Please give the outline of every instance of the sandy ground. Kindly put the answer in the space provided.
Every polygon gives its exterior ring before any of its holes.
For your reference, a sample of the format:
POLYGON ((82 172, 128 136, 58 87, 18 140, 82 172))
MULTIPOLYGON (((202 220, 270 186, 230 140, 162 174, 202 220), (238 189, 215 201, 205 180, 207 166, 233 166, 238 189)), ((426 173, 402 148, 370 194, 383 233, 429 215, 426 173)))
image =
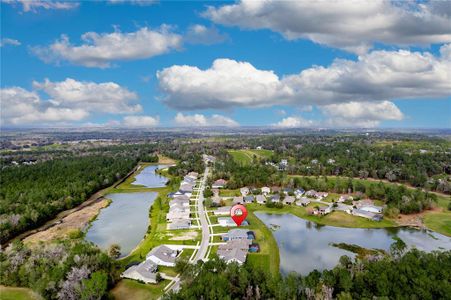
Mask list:
POLYGON ((161 164, 175 164, 176 162, 176 161, 170 158, 159 154, 159 156, 158 154, 159 159, 158 163, 161 164))
POLYGON ((438 207, 436 207, 431 210, 427 211, 424 211, 420 213, 406 215, 402 214, 400 214, 396 220, 397 223, 401 226, 410 226, 420 228, 428 228, 424 225, 423 220, 423 218, 426 213, 432 211, 438 212, 442 211, 442 209, 438 207))
POLYGON ((109 201, 106 199, 102 199, 88 206, 87 206, 82 209, 71 214, 63 218, 62 222, 46 230, 42 231, 36 233, 31 235, 24 239, 24 243, 33 244, 37 243, 40 241, 46 242, 52 240, 60 238, 64 238, 69 233, 73 231, 79 230, 83 230, 92 219, 97 216, 100 210, 101 209, 107 206, 109 201))
POLYGON ((179 241, 187 240, 191 240, 195 239, 198 235, 198 232, 188 232, 181 234, 171 238, 170 240, 179 241))

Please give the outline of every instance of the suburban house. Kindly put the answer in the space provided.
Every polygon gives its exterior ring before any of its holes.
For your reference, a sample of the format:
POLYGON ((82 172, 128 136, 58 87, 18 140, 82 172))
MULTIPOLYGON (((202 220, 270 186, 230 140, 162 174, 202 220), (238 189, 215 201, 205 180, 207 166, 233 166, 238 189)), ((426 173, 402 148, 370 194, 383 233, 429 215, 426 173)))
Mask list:
POLYGON ((232 200, 233 205, 239 204, 243 204, 244 202, 244 200, 243 196, 237 196, 233 197, 233 202, 232 200))
POLYGON ((178 254, 178 251, 170 248, 164 245, 160 245, 160 246, 155 247, 147 254, 146 259, 149 260, 158 265, 173 267, 175 266, 176 258, 178 254))
POLYGON ((295 203, 299 206, 304 206, 304 207, 310 204, 310 200, 309 199, 305 197, 301 197, 300 200, 299 200, 295 203))
POLYGON ((282 159, 279 164, 278 167, 279 170, 282 171, 286 170, 287 166, 288 166, 288 162, 287 159, 282 159))
POLYGON ((380 214, 375 213, 359 209, 353 209, 351 213, 356 216, 358 216, 373 220, 374 221, 378 221, 382 220, 383 216, 380 214))
POLYGON ((228 250, 222 249, 218 249, 217 252, 218 257, 222 259, 227 263, 237 262, 240 266, 241 265, 245 263, 248 251, 236 248, 235 248, 228 250))
MULTIPOLYGON (((238 226, 236 224, 231 217, 222 217, 218 218, 218 224, 223 227, 234 227, 238 226)), ((241 226, 245 226, 249 225, 247 221, 245 219, 241 224, 241 226)))
POLYGON ((280 201, 280 195, 276 194, 277 195, 272 195, 270 198, 271 202, 275 203, 279 203, 280 201))
POLYGON ((210 163, 214 164, 213 163, 217 160, 216 159, 214 156, 203 154, 203 156, 202 156, 205 163, 209 164, 210 163))
POLYGON ((219 179, 217 180, 212 184, 212 188, 215 189, 219 189, 224 188, 227 183, 227 181, 223 179, 219 179))
POLYGON ((228 217, 221 217, 217 219, 220 226, 225 227, 235 227, 237 226, 235 222, 234 222, 232 218, 228 217))
POLYGON ((358 207, 358 209, 369 212, 376 213, 382 213, 383 207, 379 206, 371 205, 364 205, 366 206, 362 206, 358 207))
POLYGON ((281 188, 277 186, 273 186, 272 188, 271 186, 271 191, 274 193, 279 193, 281 189, 281 188))
POLYGON ((222 239, 225 241, 230 241, 244 239, 251 239, 251 241, 254 237, 254 236, 253 232, 243 229, 232 229, 230 230, 222 236, 222 239))
POLYGON ((316 209, 314 209, 313 214, 316 215, 325 215, 331 212, 332 211, 332 207, 330 206, 323 206, 321 207, 320 207, 316 209))
POLYGON ((194 171, 190 172, 186 175, 189 177, 194 178, 192 179, 197 179, 197 178, 199 174, 196 172, 192 172, 194 171))
POLYGON ((292 196, 286 196, 283 201, 283 204, 290 205, 294 203, 295 202, 295 198, 292 196))
POLYGON ((289 188, 285 188, 284 187, 283 192, 285 195, 290 195, 288 194, 293 193, 293 189, 289 188))
POLYGON ((254 199, 255 198, 251 195, 247 196, 246 195, 243 199, 243 203, 248 204, 249 204, 253 203, 254 199))
POLYGON ((315 197, 316 191, 314 190, 307 190, 309 191, 305 192, 305 196, 310 197, 315 197))
POLYGON ((249 193, 250 192, 248 187, 242 187, 241 189, 240 187, 240 192, 243 197, 248 195, 249 193))
POLYGON ((212 212, 214 213, 212 214, 217 215, 230 215, 230 212, 231 206, 222 206, 224 207, 220 207, 212 212))
POLYGON ((166 220, 171 222, 172 221, 178 219, 184 219, 189 220, 190 218, 190 212, 188 211, 176 212, 172 212, 170 211, 166 216, 166 220))
POLYGON ((269 194, 271 191, 271 189, 270 188, 265 186, 266 187, 262 187, 261 189, 261 192, 265 195, 269 194))
POLYGON ((341 195, 338 200, 337 202, 351 201, 353 200, 353 196, 351 195, 341 195))
POLYGON ((238 240, 233 240, 229 241, 225 244, 218 246, 217 255, 227 263, 236 262, 241 265, 246 261, 247 254, 249 250, 249 247, 252 243, 252 241, 248 239, 242 239, 238 240))
POLYGON ((326 192, 316 192, 314 196, 316 198, 320 200, 321 200, 327 197, 328 195, 328 193, 326 192))
POLYGON ((157 283, 156 278, 156 274, 158 266, 153 262, 149 260, 146 260, 137 265, 134 265, 130 267, 122 273, 120 277, 122 278, 126 278, 141 281, 145 283, 157 283))
POLYGON ((256 202, 259 204, 264 204, 266 203, 266 199, 265 196, 261 195, 257 195, 256 198, 256 202))
POLYGON ((176 206, 189 207, 189 199, 187 200, 182 199, 178 198, 176 198, 174 199, 169 202, 169 206, 172 207, 176 206))
POLYGON ((175 201, 176 199, 179 200, 184 200, 189 201, 190 199, 190 197, 188 195, 184 194, 180 195, 175 195, 172 197, 175 201))
POLYGON ((180 185, 180 191, 185 192, 192 192, 193 190, 194 185, 192 184, 186 183, 184 183, 180 185))
POLYGON ((295 194, 296 198, 300 198, 305 192, 302 188, 299 188, 294 191, 294 196, 295 194))
POLYGON ((189 219, 172 219, 172 222, 167 224, 167 229, 170 230, 189 229, 191 226, 191 220, 189 219))

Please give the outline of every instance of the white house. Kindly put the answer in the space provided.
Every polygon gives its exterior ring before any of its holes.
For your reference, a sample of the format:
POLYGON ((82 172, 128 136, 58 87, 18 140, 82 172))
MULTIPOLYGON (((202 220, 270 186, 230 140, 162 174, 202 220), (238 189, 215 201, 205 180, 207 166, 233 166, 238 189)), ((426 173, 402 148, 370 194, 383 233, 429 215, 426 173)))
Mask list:
POLYGON ((230 215, 230 212, 231 206, 222 206, 224 207, 220 207, 212 212, 214 213, 212 214, 217 215, 230 215))
POLYGON ((232 218, 228 217, 221 217, 217 219, 220 226, 225 227, 235 227, 237 226, 235 222, 234 222, 232 218))
POLYGON ((257 195, 256 198, 256 202, 259 204, 264 204, 266 203, 266 199, 265 196, 261 195, 257 195))
POLYGON ((243 187, 241 188, 240 189, 240 193, 241 193, 243 197, 248 195, 249 193, 249 188, 247 187, 243 187))
POLYGON ((159 266, 150 260, 146 260, 137 265, 134 265, 130 267, 121 274, 121 277, 124 278, 132 279, 141 281, 145 283, 157 283, 156 278, 157 267, 159 266))
POLYGON ((270 193, 271 191, 272 190, 268 187, 262 187, 261 189, 262 193, 266 195, 270 193))
POLYGON ((176 258, 178 254, 178 250, 173 250, 165 245, 161 245, 154 248, 147 254, 146 259, 149 260, 158 265, 173 267, 175 266, 176 258))

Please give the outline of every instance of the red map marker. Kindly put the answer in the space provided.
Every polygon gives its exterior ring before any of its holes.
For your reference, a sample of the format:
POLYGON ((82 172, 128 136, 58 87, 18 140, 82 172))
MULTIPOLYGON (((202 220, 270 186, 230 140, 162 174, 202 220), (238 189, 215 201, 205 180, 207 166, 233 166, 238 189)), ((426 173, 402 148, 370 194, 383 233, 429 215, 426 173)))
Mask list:
POLYGON ((237 225, 238 226, 240 226, 242 222, 246 219, 247 215, 247 211, 244 205, 238 204, 239 205, 234 205, 231 209, 230 213, 231 217, 237 225))

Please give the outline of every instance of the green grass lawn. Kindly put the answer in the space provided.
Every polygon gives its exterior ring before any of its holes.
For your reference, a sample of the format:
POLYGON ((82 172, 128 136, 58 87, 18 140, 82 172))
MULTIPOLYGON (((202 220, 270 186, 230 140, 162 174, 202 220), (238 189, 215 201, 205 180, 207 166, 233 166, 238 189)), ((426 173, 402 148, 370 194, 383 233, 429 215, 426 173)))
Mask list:
POLYGON ((451 213, 448 211, 444 212, 440 212, 430 211, 424 215, 423 220, 424 224, 430 229, 437 232, 447 236, 451 236, 451 213))
POLYGON ((30 289, 26 288, 0 286, 0 300, 39 300, 43 298, 41 297, 30 289))
POLYGON ((144 284, 133 280, 124 279, 119 281, 115 287, 109 292, 115 300, 127 300, 131 299, 136 300, 144 300, 157 299, 163 295, 163 289, 169 282, 168 280, 164 280, 158 284, 144 284))
POLYGON ((274 151, 270 150, 263 150, 265 149, 259 150, 254 149, 250 150, 242 149, 240 150, 228 150, 229 153, 237 163, 244 165, 246 165, 251 164, 254 159, 254 157, 258 159, 266 159, 270 158, 274 151))

